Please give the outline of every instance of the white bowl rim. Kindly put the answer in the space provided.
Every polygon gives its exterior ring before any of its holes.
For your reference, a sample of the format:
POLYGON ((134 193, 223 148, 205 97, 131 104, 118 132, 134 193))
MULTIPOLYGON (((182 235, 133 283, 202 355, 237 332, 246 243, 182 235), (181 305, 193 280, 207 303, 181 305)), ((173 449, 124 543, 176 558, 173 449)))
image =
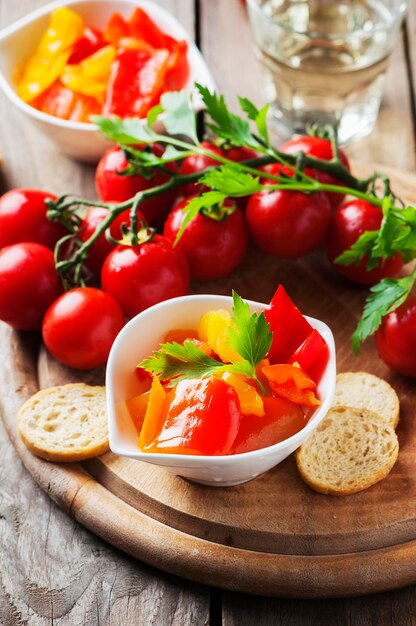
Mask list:
MULTIPOLYGON (((91 122, 78 122, 64 119, 42 112, 20 98, 6 76, 0 70, 0 85, 6 95, 20 110, 39 121, 67 129, 76 130, 92 133, 97 133, 98 129, 97 125, 91 122)), ((86 2, 96 4, 115 4, 115 0, 53 0, 53 1, 36 9, 0 30, 0 42, 9 37, 38 18, 50 13, 57 8, 66 7, 86 2)), ((206 76, 203 82, 208 86, 210 90, 215 90, 215 83, 207 64, 196 44, 176 17, 166 9, 152 0, 125 0, 133 5, 143 7, 155 7, 159 11, 167 15, 181 33, 181 37, 187 41, 190 53, 196 56, 199 62, 204 62, 206 76)), ((183 89, 190 91, 187 84, 183 89)))
MULTIPOLYGON (((138 449, 137 453, 123 453, 110 443, 116 432, 115 420, 111 419, 113 408, 110 404, 109 390, 112 385, 110 381, 117 352, 117 343, 135 327, 142 316, 151 314, 154 309, 168 308, 173 303, 185 303, 196 300, 207 301, 214 297, 220 302, 230 304, 233 297, 215 294, 192 294, 185 296, 177 297, 156 304, 135 316, 125 325, 116 338, 111 349, 107 365, 106 376, 107 402, 109 426, 109 433, 110 449, 116 454, 156 464, 160 461, 165 461, 164 466, 169 465, 166 461, 175 461, 174 465, 178 467, 184 464, 198 465, 202 462, 214 463, 221 467, 231 465, 238 460, 251 460, 259 456, 271 456, 295 443, 314 430, 326 415, 331 406, 335 390, 336 374, 336 363, 335 344, 333 334, 329 326, 321 320, 303 315, 313 326, 316 322, 326 334, 326 340, 329 350, 329 359, 325 370, 334 369, 334 375, 330 377, 327 396, 324 401, 311 416, 305 426, 299 431, 290 437, 270 446, 247 452, 227 455, 191 455, 171 453, 163 453, 143 452, 138 449)), ((242 299, 252 307, 260 307, 264 309, 270 305, 244 298, 242 299)))

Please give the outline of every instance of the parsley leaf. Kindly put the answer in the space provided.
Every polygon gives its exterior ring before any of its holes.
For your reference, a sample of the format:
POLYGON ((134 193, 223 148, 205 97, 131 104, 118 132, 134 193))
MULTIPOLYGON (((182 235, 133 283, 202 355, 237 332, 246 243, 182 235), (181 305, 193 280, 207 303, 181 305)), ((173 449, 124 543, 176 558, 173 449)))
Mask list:
POLYGON ((174 242, 174 246, 178 243, 187 226, 198 214, 203 209, 210 209, 216 205, 221 204, 226 199, 227 195, 218 191, 209 191, 199 196, 190 199, 184 211, 185 216, 183 220, 174 242))
POLYGON ((255 379, 261 388, 263 387, 256 377, 256 366, 267 354, 271 346, 272 336, 264 314, 250 313, 249 305, 243 301, 239 295, 233 292, 233 325, 228 332, 228 339, 230 344, 244 360, 232 363, 223 363, 216 360, 207 355, 191 341, 185 341, 182 345, 174 342, 162 344, 160 350, 141 362, 139 366, 164 380, 169 380, 173 386, 182 380, 205 377, 226 371, 244 375, 255 379))
POLYGON ((183 90, 178 92, 168 92, 163 94, 161 98, 161 106, 163 113, 160 118, 169 134, 176 135, 184 135, 191 139, 194 143, 199 144, 196 126, 196 114, 190 103, 190 98, 186 91, 183 90))
POLYGON ((107 118, 98 116, 94 116, 92 119, 106 138, 117 143, 122 144, 153 143, 160 139, 160 135, 154 132, 147 122, 147 120, 142 120, 138 118, 130 118, 122 119, 118 117, 107 118))
POLYGON ((207 112, 213 123, 207 125, 217 136, 231 143, 236 146, 247 146, 255 149, 259 149, 259 143, 252 134, 250 128, 249 123, 230 111, 227 106, 223 95, 219 95, 216 93, 211 93, 208 88, 199 84, 196 84, 206 108, 207 112))
POLYGON ((223 165, 219 169, 208 171, 200 180, 210 187, 228 196, 239 197, 253 194, 263 188, 259 181, 259 177, 255 177, 248 173, 243 172, 237 167, 229 165, 223 165))
POLYGON ((353 334, 351 339, 354 352, 358 355, 360 345, 366 338, 374 333, 380 325, 383 317, 397 308, 404 303, 413 287, 416 279, 416 268, 410 275, 397 279, 387 278, 382 280, 370 289, 371 293, 367 299, 362 316, 353 334))
POLYGON ((249 306, 234 290, 232 293, 234 303, 233 308, 233 318, 234 326, 229 327, 228 336, 228 340, 231 347, 244 359, 249 363, 252 369, 252 376, 254 377, 256 367, 269 351, 272 343, 272 334, 263 312, 259 314, 255 313, 251 314, 249 306))
POLYGON ((264 105, 261 109, 257 109, 257 107, 248 99, 243 97, 239 97, 239 102, 242 109, 247 115, 249 119, 255 122, 260 137, 268 147, 270 145, 270 141, 267 126, 267 117, 269 106, 269 104, 264 105))

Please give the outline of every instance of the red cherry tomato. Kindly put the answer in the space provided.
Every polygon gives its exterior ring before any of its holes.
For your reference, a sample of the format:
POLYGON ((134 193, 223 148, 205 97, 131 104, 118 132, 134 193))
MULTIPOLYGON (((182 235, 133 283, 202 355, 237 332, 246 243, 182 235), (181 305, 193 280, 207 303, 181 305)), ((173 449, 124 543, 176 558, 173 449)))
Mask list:
MULTIPOLYGON (((89 250, 88 258, 85 265, 94 273, 100 274, 105 259, 108 255, 116 246, 107 240, 104 232, 94 243, 89 250)), ((101 207, 92 207, 87 213, 81 223, 78 233, 78 239, 83 242, 89 239, 94 233, 96 229, 108 215, 108 209, 101 207)), ((121 226, 124 222, 128 227, 130 224, 130 209, 126 209, 113 221, 110 227, 110 233, 115 239, 120 240, 122 236, 121 226)), ((142 214, 138 211, 138 220, 145 221, 142 214)))
POLYGON ((257 246, 265 252, 281 258, 297 258, 307 254, 316 248, 324 238, 330 218, 330 207, 328 199, 321 193, 306 194, 299 192, 280 190, 274 191, 262 191, 252 195, 247 205, 246 216, 250 232, 257 246))
MULTIPOLYGON (((280 147, 280 151, 289 154, 293 154, 299 152, 303 152, 307 155, 328 161, 332 159, 333 155, 331 142, 329 140, 310 136, 301 136, 290 140, 280 147)), ((307 169, 306 173, 325 184, 342 185, 342 182, 337 179, 333 176, 324 172, 307 169)), ((335 209, 343 200, 345 195, 333 192, 326 192, 332 209, 335 209)), ((339 153, 341 162, 346 169, 350 172, 350 167, 348 159, 345 153, 340 149, 339 153)))
POLYGON ((46 199, 57 200, 55 195, 40 190, 24 189, 14 189, 4 194, 0 199, 0 248, 16 243, 29 241, 38 243, 53 249, 57 241, 68 233, 64 227, 47 219, 46 215, 47 207, 45 203, 46 199))
POLYGON ((42 319, 48 307, 62 293, 62 286, 55 269, 54 256, 50 249, 37 243, 25 242, 8 246, 0 250, 0 319, 18 330, 34 330, 41 327, 42 319))
POLYGON ((152 439, 146 442, 145 449, 151 452, 158 452, 207 455, 225 455, 229 453, 236 436, 241 417, 240 403, 234 388, 214 376, 208 378, 187 380, 181 381, 168 395, 162 409, 162 414, 153 428, 154 435, 152 439))
POLYGON ((78 39, 73 48, 71 55, 68 60, 68 64, 77 64, 103 47, 106 43, 101 32, 99 30, 89 26, 85 26, 82 36, 78 39))
POLYGON ((390 368, 399 373, 407 376, 416 377, 416 296, 412 295, 401 306, 383 318, 382 324, 375 334, 377 349, 381 358, 390 368))
POLYGON ((382 213, 381 209, 363 200, 357 199, 340 206, 332 215, 327 238, 327 254, 334 268, 343 276, 353 282, 364 285, 373 285, 377 283, 383 278, 395 275, 403 265, 402 257, 398 254, 382 263, 377 267, 368 272, 367 268, 368 257, 364 257, 358 265, 353 264, 346 266, 335 263, 334 260, 343 252, 351 247, 364 232, 378 230, 382 221, 382 213))
MULTIPOLYGON (((247 245, 247 236, 244 218, 240 209, 236 208, 234 212, 230 214, 222 221, 215 220, 200 213, 189 223, 176 247, 184 254, 188 262, 192 277, 199 280, 205 280, 221 278, 231 273, 240 263, 244 255, 247 245)), ((188 204, 191 196, 180 202, 170 213, 165 223, 164 234, 173 243, 180 229, 185 215, 184 210, 188 204)), ((228 205, 232 205, 232 201, 228 201, 228 205)))
MULTIPOLYGON (((203 155, 196 154, 186 157, 182 162, 181 173, 182 175, 193 174, 204 170, 209 167, 219 165, 220 163, 214 159, 203 155)), ((205 191, 209 188, 203 184, 191 183, 184 186, 183 191, 184 195, 191 195, 205 191)), ((209 142, 204 141, 200 143, 203 149, 219 156, 224 156, 223 152, 220 148, 209 142)))
POLYGON ((225 157, 235 162, 242 162, 250 160, 255 159, 258 155, 253 149, 248 147, 243 146, 241 147, 232 147, 225 150, 224 153, 225 157))
MULTIPOLYGON (((128 167, 128 162, 121 148, 117 146, 106 151, 97 166, 95 181, 98 195, 103 202, 123 202, 133 197, 136 193, 165 183, 170 178, 166 173, 159 171, 154 174, 151 179, 147 179, 139 174, 124 176, 120 174, 128 167)), ((154 225, 165 218, 175 199, 177 194, 175 189, 155 198, 143 202, 140 206, 140 210, 149 224, 154 225)), ((172 170, 176 170, 176 165, 171 165, 172 170)))
POLYGON ((171 242, 164 237, 157 235, 150 241, 135 247, 125 246, 118 246, 110 254, 104 263, 101 276, 103 289, 114 297, 120 305, 127 316, 132 317, 150 306, 167 299, 187 294, 189 289, 189 270, 186 260, 180 251, 172 248, 171 242))
POLYGON ((43 340, 47 348, 54 357, 69 367, 80 369, 91 369, 105 364, 114 339, 124 325, 124 316, 117 302, 108 294, 98 289, 87 287, 73 289, 65 293, 50 306, 45 315, 42 327, 43 340))

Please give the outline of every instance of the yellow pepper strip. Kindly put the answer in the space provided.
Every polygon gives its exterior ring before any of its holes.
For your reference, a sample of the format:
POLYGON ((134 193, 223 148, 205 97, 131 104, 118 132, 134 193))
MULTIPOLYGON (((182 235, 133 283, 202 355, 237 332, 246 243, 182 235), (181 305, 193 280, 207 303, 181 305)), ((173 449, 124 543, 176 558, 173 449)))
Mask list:
POLYGON ((43 35, 34 54, 24 66, 21 78, 17 88, 18 95, 26 102, 30 102, 48 88, 61 74, 72 51, 73 46, 83 33, 84 23, 81 17, 73 11, 65 7, 57 8, 51 15, 49 27, 43 35))
POLYGON ((228 330, 232 323, 232 319, 228 311, 220 309, 207 312, 201 317, 198 330, 200 340, 209 344, 214 352, 218 355, 223 362, 237 362, 244 359, 229 345, 227 338, 228 330))
POLYGON ((103 103, 110 75, 111 66, 116 56, 116 48, 110 44, 100 49, 76 65, 66 65, 61 77, 61 80, 64 85, 76 92, 93 97, 103 103))
POLYGON ((221 375, 222 379, 228 384, 233 387, 236 392, 240 402, 240 407, 242 415, 253 415, 261 417, 265 415, 263 400, 262 398, 253 385, 249 384, 244 377, 234 373, 226 372, 221 375))

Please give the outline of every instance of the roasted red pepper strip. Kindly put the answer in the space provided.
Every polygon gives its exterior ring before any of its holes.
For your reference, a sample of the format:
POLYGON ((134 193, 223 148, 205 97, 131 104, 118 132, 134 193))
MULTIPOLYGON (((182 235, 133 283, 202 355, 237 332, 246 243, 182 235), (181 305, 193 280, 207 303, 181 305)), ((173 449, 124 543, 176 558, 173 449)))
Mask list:
POLYGON ((289 359, 289 363, 298 363, 303 370, 307 372, 314 381, 318 383, 327 364, 329 356, 329 349, 326 342, 318 331, 315 328, 303 343, 293 354, 289 359))
POLYGON ((273 340, 268 357, 271 363, 287 363, 293 353, 307 338, 312 332, 312 327, 292 301, 286 292, 283 286, 280 284, 278 288, 265 312, 266 320, 270 325, 270 329, 273 334, 273 340))
POLYGON ((169 52, 165 50, 158 50, 153 53, 144 50, 120 49, 112 66, 105 102, 103 108, 103 115, 115 114, 121 117, 145 117, 150 108, 159 102, 160 96, 164 87, 164 80, 168 65, 169 52))
POLYGON ((60 81, 56 81, 51 86, 40 95, 37 99, 32 102, 32 106, 48 114, 64 119, 81 122, 90 122, 91 115, 98 115, 101 110, 100 106, 95 99, 85 95, 76 93, 65 87, 60 81))
POLYGON ((98 29, 88 26, 86 26, 80 39, 78 39, 74 46, 72 53, 68 60, 68 64, 77 64, 106 45, 106 43, 102 34, 98 29))
POLYGON ((130 29, 129 25, 125 19, 118 13, 114 13, 110 18, 107 24, 103 33, 105 41, 117 45, 120 39, 130 37, 130 29))
POLYGON ((181 381, 165 398, 159 381, 155 380, 150 393, 150 398, 139 440, 139 448, 148 452, 212 455, 225 455, 229 453, 237 434, 241 418, 240 404, 235 390, 222 380, 214 377, 197 379, 181 381))
POLYGON ((320 405, 320 400, 315 396, 316 384, 300 367, 294 365, 280 364, 263 367, 262 371, 268 380, 273 395, 286 398, 297 404, 308 407, 315 407, 320 405))

